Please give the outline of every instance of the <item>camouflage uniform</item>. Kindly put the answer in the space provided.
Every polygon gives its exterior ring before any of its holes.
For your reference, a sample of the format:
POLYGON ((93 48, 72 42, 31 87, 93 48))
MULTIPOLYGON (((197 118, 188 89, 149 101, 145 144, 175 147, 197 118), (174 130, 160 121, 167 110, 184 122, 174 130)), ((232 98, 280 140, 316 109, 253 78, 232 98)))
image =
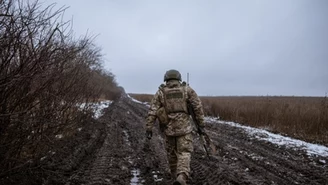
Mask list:
POLYGON ((162 84, 152 100, 148 114, 147 118, 146 129, 151 131, 157 117, 158 110, 164 107, 167 114, 168 119, 168 123, 161 123, 165 124, 165 128, 164 132, 166 136, 166 149, 172 176, 176 176, 180 174, 180 173, 184 173, 188 178, 190 175, 190 166, 191 154, 193 151, 193 139, 191 133, 193 129, 192 121, 190 116, 185 108, 186 102, 179 102, 179 99, 175 100, 172 96, 173 104, 174 105, 170 106, 166 105, 168 100, 168 96, 165 96, 165 91, 168 90, 180 88, 184 89, 185 94, 186 96, 185 100, 189 100, 194 110, 196 117, 199 121, 201 125, 200 126, 204 127, 204 115, 202 105, 200 100, 198 96, 195 91, 184 83, 180 83, 179 80, 170 80, 166 82, 166 85, 162 84), (169 108, 180 110, 180 111, 171 112, 169 108))

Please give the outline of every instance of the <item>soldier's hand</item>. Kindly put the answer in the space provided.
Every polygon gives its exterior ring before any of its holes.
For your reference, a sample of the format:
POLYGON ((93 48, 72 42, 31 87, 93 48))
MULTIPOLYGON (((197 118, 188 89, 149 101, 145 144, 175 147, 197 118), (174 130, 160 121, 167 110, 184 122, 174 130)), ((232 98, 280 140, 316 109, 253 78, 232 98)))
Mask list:
POLYGON ((146 137, 149 139, 151 139, 152 135, 152 131, 151 130, 147 130, 146 133, 146 137))

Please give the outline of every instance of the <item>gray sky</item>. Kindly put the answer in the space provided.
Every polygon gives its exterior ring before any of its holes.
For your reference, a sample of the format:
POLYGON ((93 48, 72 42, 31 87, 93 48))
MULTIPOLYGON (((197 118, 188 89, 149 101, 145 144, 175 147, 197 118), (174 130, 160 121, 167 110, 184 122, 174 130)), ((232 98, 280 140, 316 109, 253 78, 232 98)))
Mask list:
POLYGON ((181 72, 185 81, 188 71, 190 75, 190 85, 201 95, 273 95, 324 96, 328 89, 328 0, 322 0, 187 0, 100 0, 94 1, 78 0, 43 0, 48 4, 55 1, 58 8, 65 5, 69 7, 65 14, 65 20, 73 19, 73 29, 77 36, 86 34, 97 35, 95 42, 101 48, 105 58, 104 67, 116 75, 117 82, 129 93, 155 93, 163 80, 164 73, 170 69, 176 69, 181 72))

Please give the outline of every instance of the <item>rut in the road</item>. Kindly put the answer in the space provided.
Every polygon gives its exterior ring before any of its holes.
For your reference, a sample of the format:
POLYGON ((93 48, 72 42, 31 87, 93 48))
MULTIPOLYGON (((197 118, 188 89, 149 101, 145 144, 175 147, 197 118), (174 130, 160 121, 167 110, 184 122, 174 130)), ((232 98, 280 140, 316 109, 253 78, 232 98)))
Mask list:
POLYGON ((328 175, 327 177, 328 167, 325 165, 320 165, 307 157, 303 151, 295 151, 281 147, 276 146, 267 142, 261 141, 254 138, 250 138, 242 129, 223 124, 211 123, 207 123, 208 132, 219 150, 218 154, 209 160, 200 157, 199 153, 195 155, 192 165, 193 172, 200 175, 194 175, 195 178, 193 184, 201 183, 214 184, 328 184, 328 175))
MULTIPOLYGON (((162 143, 163 141, 159 137, 154 139, 151 143, 146 143, 145 132, 143 125, 147 110, 146 106, 134 102, 130 99, 126 97, 122 97, 121 99, 115 102, 106 109, 104 115, 98 120, 106 124, 106 136, 102 142, 99 145, 98 149, 84 160, 84 164, 71 176, 70 181, 66 184, 130 184, 132 176, 132 172, 137 169, 143 172, 148 172, 151 174, 154 172, 158 172, 157 177, 161 175, 159 171, 164 171, 162 166, 165 166, 165 159, 163 156, 163 147, 158 144, 154 145, 153 143, 162 143)), ((153 181, 153 174, 151 175, 152 178, 144 178, 144 182, 153 181)))
MULTIPOLYGON (((206 123, 208 132, 214 143, 218 149, 218 153, 210 159, 206 157, 198 140, 197 136, 195 136, 195 151, 192 158, 191 165, 192 174, 189 183, 194 185, 205 184, 209 185, 224 184, 319 184, 328 184, 327 165, 319 165, 308 159, 304 153, 293 151, 251 138, 241 129, 227 125, 214 123, 206 123)), ((106 136, 99 144, 98 148, 89 156, 84 161, 80 168, 72 175, 68 184, 124 184, 129 185, 133 176, 133 172, 138 172, 139 176, 134 184, 157 185, 166 185, 172 182, 168 173, 168 167, 165 156, 163 134, 159 131, 158 124, 154 131, 153 137, 150 141, 145 138, 145 131, 144 127, 145 119, 148 107, 143 104, 137 103, 127 97, 123 97, 118 101, 114 102, 105 112, 105 114, 98 120, 106 124, 106 136)))

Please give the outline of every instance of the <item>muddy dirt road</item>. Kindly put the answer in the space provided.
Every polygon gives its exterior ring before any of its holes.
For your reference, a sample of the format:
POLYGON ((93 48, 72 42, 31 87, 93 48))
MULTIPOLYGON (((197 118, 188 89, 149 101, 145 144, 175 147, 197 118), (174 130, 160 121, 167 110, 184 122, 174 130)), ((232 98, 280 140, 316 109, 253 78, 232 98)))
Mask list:
MULTIPOLYGON (((245 133, 243 129, 223 124, 219 124, 212 122, 207 122, 206 124, 209 135, 218 149, 218 153, 209 159, 204 154, 196 136, 195 137, 195 151, 191 162, 192 172, 189 184, 199 185, 236 184, 328 184, 328 165, 319 161, 328 161, 328 158, 309 158, 305 152, 292 150, 274 145, 251 137, 245 133)), ((153 138, 150 141, 145 138, 144 120, 148 108, 146 105, 133 101, 127 97, 122 97, 120 100, 113 103, 106 109, 104 115, 98 120, 106 124, 106 134, 91 155, 84 159, 80 166, 70 177, 66 184, 68 185, 79 184, 108 184, 127 185, 131 184, 136 185, 140 184, 151 185, 153 184, 162 185, 172 184, 168 171, 163 144, 163 138, 158 128, 155 129, 153 138)))

